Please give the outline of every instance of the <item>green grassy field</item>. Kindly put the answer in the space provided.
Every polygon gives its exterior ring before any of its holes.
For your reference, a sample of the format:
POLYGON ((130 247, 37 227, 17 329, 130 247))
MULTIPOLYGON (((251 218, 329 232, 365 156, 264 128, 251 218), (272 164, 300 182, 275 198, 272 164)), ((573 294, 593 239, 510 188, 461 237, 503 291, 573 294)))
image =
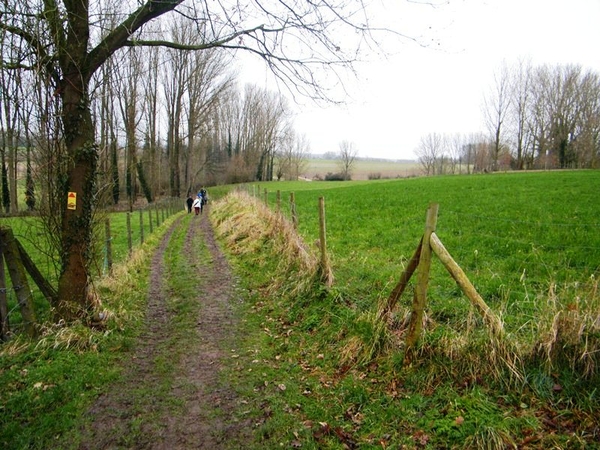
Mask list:
MULTIPOLYGON (((288 386, 284 394, 273 392, 268 402, 274 418, 261 431, 268 442, 302 443, 303 448, 340 448, 356 444, 360 448, 597 448, 599 399, 597 394, 600 342, 598 283, 600 244, 597 195, 600 188, 600 171, 480 175, 362 182, 271 183, 248 187, 263 203, 266 188, 270 208, 276 209, 276 192, 280 190, 283 214, 289 215, 288 197, 294 191, 300 232, 310 247, 318 238, 318 197, 325 198, 327 241, 336 282, 326 294, 285 297, 291 286, 260 295, 285 259, 280 248, 272 250, 271 233, 254 245, 268 256, 238 256, 255 305, 249 313, 257 330, 269 329, 247 345, 264 351, 251 356, 265 361, 253 383, 281 383, 288 386), (383 325, 375 320, 378 304, 388 297, 424 232, 426 209, 431 202, 440 204, 436 233, 494 312, 501 317, 507 334, 500 342, 491 339, 482 320, 440 262, 433 259, 424 327, 415 359, 407 367, 403 357, 403 338, 412 300, 412 286, 404 294, 390 324, 383 325), (310 423, 309 429, 293 424, 310 423)), ((290 276, 293 284, 302 278, 299 273, 290 276)))
MULTIPOLYGON (((600 238, 596 232, 600 222, 597 217, 597 194, 600 188, 599 172, 558 172, 551 173, 503 174, 462 177, 426 178, 355 183, 328 182, 260 184, 257 190, 269 190, 269 203, 274 206, 276 190, 280 190, 284 213, 288 208, 289 192, 295 193, 301 232, 310 243, 318 238, 317 200, 321 196, 325 197, 329 246, 338 270, 354 272, 357 265, 365 267, 360 272, 373 273, 379 287, 395 279, 402 262, 411 256, 424 229, 426 209, 430 203, 439 203, 437 234, 458 262, 474 277, 474 281, 502 278, 502 284, 521 291, 524 284, 536 290, 552 284, 587 280, 600 266, 600 238)), ((488 297, 501 296, 497 286, 492 284, 488 297)))

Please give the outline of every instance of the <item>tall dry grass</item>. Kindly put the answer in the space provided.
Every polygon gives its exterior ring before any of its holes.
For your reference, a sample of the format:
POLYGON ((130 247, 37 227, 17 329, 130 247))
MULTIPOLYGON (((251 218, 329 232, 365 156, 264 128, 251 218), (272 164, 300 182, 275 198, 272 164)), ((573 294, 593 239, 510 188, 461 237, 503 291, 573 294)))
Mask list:
POLYGON ((589 378, 598 375, 600 366, 600 298, 598 294, 598 281, 593 275, 585 284, 575 283, 559 286, 554 283, 550 283, 545 300, 541 299, 540 318, 537 323, 537 332, 539 339, 535 342, 532 350, 533 356, 541 358, 549 370, 555 369, 559 366, 565 364, 585 378, 589 378))
POLYGON ((294 228, 293 224, 282 215, 271 210, 255 198, 242 191, 236 191, 211 205, 211 218, 218 236, 224 241, 228 251, 235 255, 254 255, 257 265, 263 264, 262 258, 272 258, 268 255, 277 255, 277 262, 276 277, 269 289, 274 292, 286 286, 291 290, 290 294, 294 295, 307 290, 313 285, 319 274, 319 259, 314 250, 305 244, 294 228), (269 247, 269 251, 265 251, 265 247, 269 247))

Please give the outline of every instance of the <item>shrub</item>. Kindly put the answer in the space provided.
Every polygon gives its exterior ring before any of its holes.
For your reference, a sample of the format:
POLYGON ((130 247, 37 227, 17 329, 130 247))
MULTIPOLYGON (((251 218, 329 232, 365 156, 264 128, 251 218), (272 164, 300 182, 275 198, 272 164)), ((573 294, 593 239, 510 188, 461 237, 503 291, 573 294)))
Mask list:
POLYGON ((339 173, 334 173, 328 172, 325 177, 325 181, 345 181, 345 178, 343 174, 339 173))

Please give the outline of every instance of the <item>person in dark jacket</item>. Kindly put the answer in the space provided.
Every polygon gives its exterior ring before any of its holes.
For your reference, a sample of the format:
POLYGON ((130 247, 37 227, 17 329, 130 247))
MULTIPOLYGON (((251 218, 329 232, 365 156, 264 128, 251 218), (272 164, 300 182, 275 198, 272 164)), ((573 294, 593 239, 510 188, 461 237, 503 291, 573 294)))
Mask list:
POLYGON ((187 203, 188 213, 191 213, 192 210, 192 206, 194 201, 191 195, 189 196, 188 197, 186 203, 187 203))

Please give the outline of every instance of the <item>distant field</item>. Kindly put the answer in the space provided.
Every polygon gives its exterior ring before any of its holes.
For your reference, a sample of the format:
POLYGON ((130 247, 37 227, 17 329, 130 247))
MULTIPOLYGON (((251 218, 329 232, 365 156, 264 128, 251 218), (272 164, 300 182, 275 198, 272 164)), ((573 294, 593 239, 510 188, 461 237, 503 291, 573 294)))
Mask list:
MULTIPOLYGON (((353 180, 365 180, 377 175, 381 178, 403 178, 419 175, 421 168, 419 163, 412 161, 374 160, 356 159, 351 175, 353 180)), ((317 177, 324 179, 328 173, 336 173, 340 172, 339 160, 329 159, 323 159, 311 158, 303 175, 305 178, 310 179, 317 177)))

